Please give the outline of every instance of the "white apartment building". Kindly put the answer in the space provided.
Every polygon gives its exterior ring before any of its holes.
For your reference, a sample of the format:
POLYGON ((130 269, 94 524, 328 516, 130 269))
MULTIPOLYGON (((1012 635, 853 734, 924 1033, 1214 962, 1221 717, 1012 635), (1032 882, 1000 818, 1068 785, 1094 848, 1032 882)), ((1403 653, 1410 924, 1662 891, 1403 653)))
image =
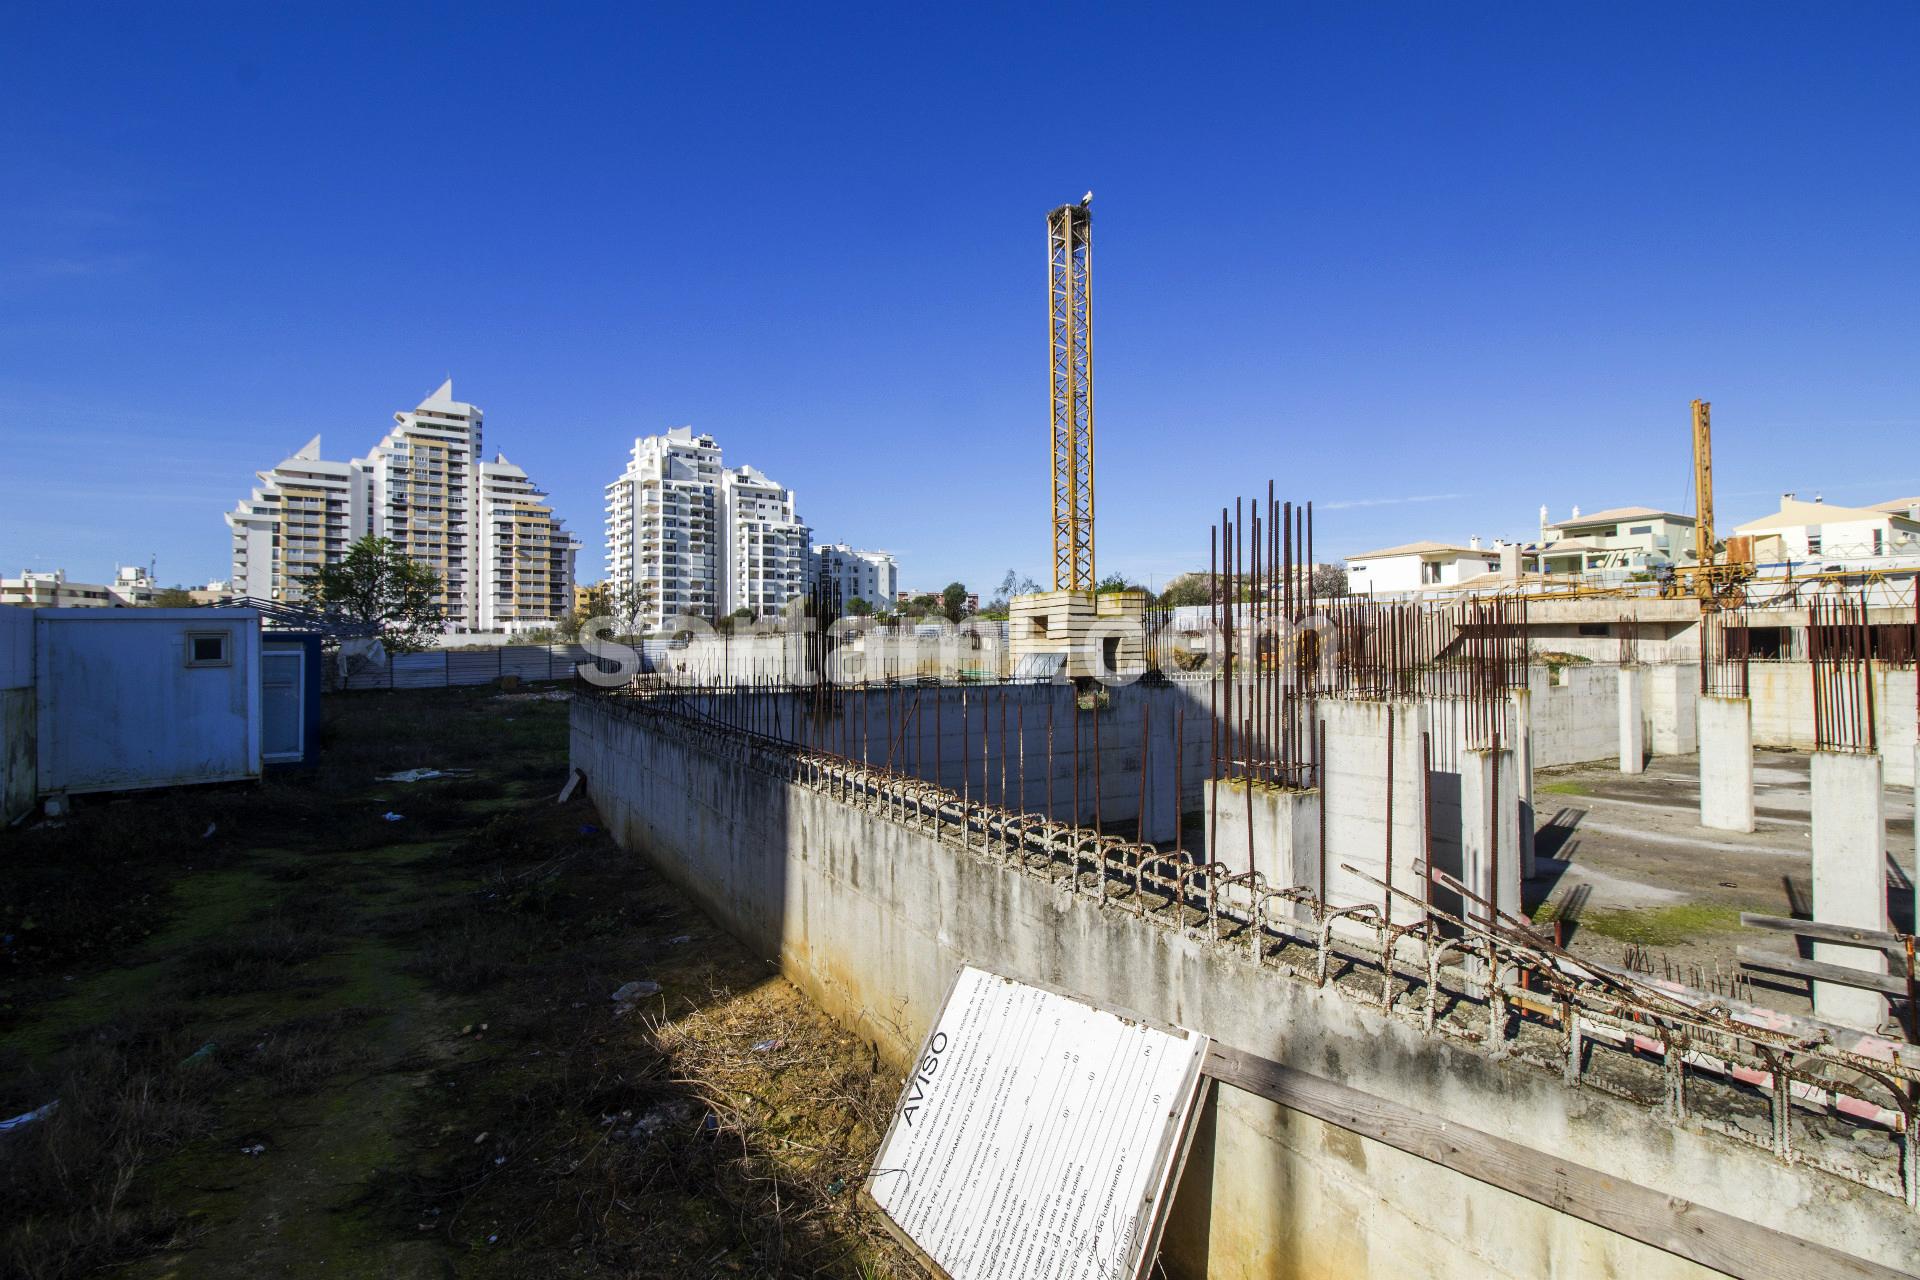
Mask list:
POLYGON ((1763 566, 1817 562, 1836 568, 1908 567, 1920 554, 1920 499, 1905 498, 1858 509, 1825 503, 1818 496, 1809 503, 1788 492, 1781 497, 1779 512, 1737 526, 1733 534, 1752 538, 1752 559, 1763 566))
POLYGON ((477 586, 478 630, 508 632, 546 625, 571 611, 575 544, 524 470, 498 454, 493 462, 479 465, 479 519, 473 576, 477 586))
POLYGON ((64 570, 37 571, 23 570, 19 578, 0 578, 0 604, 39 608, 104 607, 135 607, 150 604, 156 591, 150 573, 144 566, 123 566, 116 569, 115 580, 110 584, 81 583, 70 579, 64 570))
POLYGON ((570 612, 573 542, 524 471, 501 457, 492 463, 482 462, 483 411, 454 398, 450 379, 412 411, 394 413, 394 425, 364 457, 341 463, 321 459, 319 436, 271 471, 257 473, 261 484, 226 517, 234 538, 234 594, 281 600, 299 600, 304 579, 322 566, 338 562, 353 542, 369 533, 390 539, 412 559, 432 569, 443 583, 440 602, 449 630, 514 631, 549 624, 570 612))
POLYGON ((715 619, 745 607, 758 615, 776 611, 808 589, 811 531, 797 514, 795 494, 753 467, 727 468, 715 438, 680 426, 660 435, 636 438, 625 471, 606 487, 606 539, 609 581, 618 589, 648 583, 652 593, 638 625, 644 630, 658 630, 676 614, 715 619))
POLYGON ((843 611, 853 599, 862 599, 879 611, 891 609, 898 593, 896 559, 888 552, 856 549, 845 543, 817 545, 813 548, 812 581, 838 584, 843 611))
POLYGON ((719 556, 716 534, 717 498, 724 470, 720 448, 710 435, 694 435, 690 427, 678 427, 662 435, 636 438, 625 471, 606 488, 606 532, 609 582, 618 590, 651 583, 651 597, 637 625, 647 631, 659 630, 667 617, 681 614, 709 618, 722 611, 718 583, 719 556))
POLYGON ((1475 537, 1467 547, 1427 540, 1385 548, 1347 557, 1348 590, 1355 595, 1408 593, 1455 585, 1500 569, 1501 547, 1483 548, 1475 537))
POLYGON ((1695 518, 1687 515, 1638 506, 1609 509, 1582 515, 1576 506, 1567 520, 1552 522, 1544 505, 1540 513, 1540 540, 1528 553, 1528 560, 1539 573, 1623 578, 1651 572, 1663 566, 1694 562, 1695 518))
POLYGON ((233 595, 295 602, 303 597, 303 580, 325 564, 337 562, 351 542, 367 529, 366 500, 352 464, 321 459, 321 436, 317 436, 271 470, 256 472, 259 485, 224 518, 232 533, 233 595))
POLYGON ((450 379, 411 412, 395 412, 394 426, 368 454, 352 464, 360 475, 374 532, 392 540, 409 558, 432 569, 442 580, 441 608, 452 628, 479 631, 481 576, 476 569, 474 538, 484 413, 475 406, 453 400, 450 379))
POLYGON ((810 562, 811 530, 796 514, 794 494, 751 466, 726 470, 718 495, 717 524, 723 532, 721 574, 722 611, 730 613, 744 608, 759 616, 779 611, 791 599, 806 595, 810 562))

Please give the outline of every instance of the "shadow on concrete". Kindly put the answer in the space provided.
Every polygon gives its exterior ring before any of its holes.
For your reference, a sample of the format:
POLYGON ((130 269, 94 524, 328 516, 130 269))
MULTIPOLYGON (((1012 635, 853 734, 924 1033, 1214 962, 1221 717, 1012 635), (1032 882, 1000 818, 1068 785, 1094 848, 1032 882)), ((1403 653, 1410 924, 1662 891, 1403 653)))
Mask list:
POLYGON ((1537 829, 1535 835, 1535 875, 1522 884, 1522 908, 1530 915, 1552 896, 1578 849, 1577 826, 1587 816, 1588 810, 1563 805, 1555 813, 1551 821, 1537 829))

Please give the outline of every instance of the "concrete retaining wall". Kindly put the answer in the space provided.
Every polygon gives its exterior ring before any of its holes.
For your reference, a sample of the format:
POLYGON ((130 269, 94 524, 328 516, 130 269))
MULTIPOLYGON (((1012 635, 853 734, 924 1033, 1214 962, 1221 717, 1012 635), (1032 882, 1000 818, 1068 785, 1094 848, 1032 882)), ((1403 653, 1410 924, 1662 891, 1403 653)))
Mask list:
POLYGON ((1610 759, 1618 753, 1617 699, 1617 667, 1594 665, 1575 665, 1561 668, 1557 674, 1545 667, 1534 667, 1529 681, 1534 764, 1539 769, 1610 759))
MULTIPOLYGON (((756 726, 778 737, 802 742, 944 786, 975 800, 1082 823, 1129 824, 1139 818, 1145 772, 1146 834, 1154 840, 1173 839, 1178 813, 1198 812, 1210 753, 1209 682, 1177 680, 1163 684, 1140 683, 1103 688, 1080 707, 1072 683, 869 687, 838 691, 823 714, 814 713, 809 692, 762 696, 756 726), (1175 737, 1182 743, 1176 771, 1175 737)), ((705 714, 724 715, 735 695, 686 694, 686 705, 705 714)))
MULTIPOLYGON (((682 886, 716 921, 773 960, 823 1008, 902 1065, 916 1048, 958 966, 968 962, 1199 1030, 1252 1053, 1748 1220, 1901 1267, 1920 1253, 1915 1217, 1896 1200, 1773 1161, 1724 1138, 1663 1122, 1656 1114, 1524 1065, 1496 1063, 1337 991, 1295 981, 1225 948, 1062 889, 868 809, 853 806, 586 698, 572 705, 572 755, 610 832, 682 886)), ((1556 1211, 1224 1085, 1203 1121, 1166 1241, 1168 1270, 1186 1277, 1380 1277, 1703 1276, 1703 1268, 1556 1211)))
MULTIPOLYGON (((1753 738, 1755 747, 1811 751, 1815 748, 1811 671, 1806 661, 1754 662, 1748 670, 1753 719, 1753 738)), ((1881 668, 1874 670, 1875 707, 1880 749, 1885 765, 1885 780, 1888 785, 1912 786, 1915 749, 1915 671, 1881 668)))
POLYGON ((18 607, 0 608, 0 823, 10 822, 33 808, 37 797, 36 699, 34 689, 34 610, 18 607))

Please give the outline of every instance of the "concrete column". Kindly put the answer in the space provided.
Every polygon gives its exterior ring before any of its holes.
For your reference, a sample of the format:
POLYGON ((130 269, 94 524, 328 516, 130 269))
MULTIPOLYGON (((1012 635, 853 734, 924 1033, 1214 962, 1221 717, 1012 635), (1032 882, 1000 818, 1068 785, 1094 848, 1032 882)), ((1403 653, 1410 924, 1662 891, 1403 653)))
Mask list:
MULTIPOLYGON (((1246 870, 1249 860, 1273 888, 1318 889, 1321 794, 1317 789, 1291 789, 1263 783, 1207 780, 1204 785, 1203 801, 1206 825, 1206 858, 1219 861, 1238 872, 1246 870)), ((1288 915, 1305 916, 1295 903, 1282 908, 1288 915)))
MULTIPOLYGON (((1885 835, 1881 759, 1877 753, 1822 752, 1812 757, 1813 918, 1818 922, 1885 931, 1890 928, 1886 904, 1885 835)), ((1876 993, 1818 981, 1814 983, 1815 1014, 1824 1019, 1867 1030, 1875 1030, 1886 1016, 1886 999, 1876 993)), ((1876 973, 1886 972, 1885 958, 1876 951, 1816 941, 1813 956, 1818 961, 1876 973)))
MULTIPOLYGON (((1521 910, 1521 870, 1514 753, 1508 750, 1470 749, 1462 753, 1460 775, 1460 833, 1461 879, 1477 896, 1495 902, 1502 911, 1517 915, 1521 910)), ((1469 902, 1462 907, 1466 918, 1479 923, 1484 920, 1484 908, 1469 902)))
POLYGON ((1751 702, 1748 698, 1703 695, 1698 702, 1699 777, 1701 825, 1706 828, 1749 833, 1755 829, 1754 818, 1751 702))
POLYGON ((1534 791, 1531 707, 1531 689, 1513 690, 1513 746, 1515 758, 1515 773, 1519 804, 1518 823, 1518 841, 1521 859, 1520 868, 1523 879, 1530 879, 1536 874, 1535 853, 1536 819, 1534 791))
MULTIPOLYGON (((1335 906, 1383 902, 1382 889, 1340 868, 1347 863, 1377 880, 1384 880, 1389 836, 1389 811, 1395 885, 1414 893, 1412 863, 1424 855, 1426 836, 1423 791, 1421 736, 1430 723, 1424 703, 1327 700, 1318 703, 1317 714, 1326 724, 1325 794, 1328 898, 1335 906), (1392 776, 1391 802, 1388 797, 1387 777, 1392 776)), ((1405 923, 1419 915, 1419 905, 1400 901, 1392 906, 1395 921, 1405 923)))
POLYGON ((1642 695, 1638 667, 1622 666, 1618 672, 1618 709, 1619 769, 1622 774, 1638 774, 1644 771, 1645 751, 1645 738, 1642 705, 1642 695))

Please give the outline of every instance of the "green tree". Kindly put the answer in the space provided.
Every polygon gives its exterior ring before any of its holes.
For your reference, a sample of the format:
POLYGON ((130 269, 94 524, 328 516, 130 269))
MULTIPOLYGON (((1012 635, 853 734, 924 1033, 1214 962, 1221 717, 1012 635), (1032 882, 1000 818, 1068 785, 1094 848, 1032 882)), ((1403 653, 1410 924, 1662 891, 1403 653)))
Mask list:
POLYGON ((1185 573, 1174 578, 1162 593, 1160 603, 1167 606, 1186 606, 1205 605, 1210 603, 1210 589, 1207 575, 1199 573, 1185 573))
POLYGON ((992 612, 1004 615, 1008 609, 1011 599, 1019 595, 1039 593, 1041 587, 1031 577, 1018 574, 1016 570, 1009 568, 1000 583, 996 593, 983 613, 992 612))
POLYGON ((321 568, 304 580, 306 600, 326 613, 349 621, 378 627, 384 645, 390 652, 405 653, 426 650, 444 625, 438 601, 442 581, 432 570, 409 559, 393 541, 370 534, 353 543, 340 562, 321 568))
POLYGON ((152 607, 170 609, 187 608, 195 606, 190 591, 179 587, 169 587, 156 590, 149 603, 152 607))
POLYGON ((942 591, 940 608, 950 622, 958 623, 965 614, 968 591, 963 583, 957 581, 949 583, 942 591))
POLYGON ((1100 579, 1096 585, 1095 594, 1109 594, 1128 591, 1140 591, 1144 592, 1145 588, 1128 582, 1124 575, 1117 573, 1112 573, 1100 579))
POLYGON ((654 596, 654 585, 651 580, 642 579, 618 583, 601 584, 605 614, 615 620, 621 634, 630 636, 640 632, 643 617, 650 612, 654 596))
POLYGON ((847 613, 852 616, 865 617, 872 615, 874 611, 873 605, 862 597, 856 596, 847 602, 847 613))
POLYGON ((1349 591, 1347 571, 1344 566, 1327 564, 1315 567, 1312 571, 1311 582, 1314 595, 1318 598, 1329 598, 1345 596, 1349 591))

